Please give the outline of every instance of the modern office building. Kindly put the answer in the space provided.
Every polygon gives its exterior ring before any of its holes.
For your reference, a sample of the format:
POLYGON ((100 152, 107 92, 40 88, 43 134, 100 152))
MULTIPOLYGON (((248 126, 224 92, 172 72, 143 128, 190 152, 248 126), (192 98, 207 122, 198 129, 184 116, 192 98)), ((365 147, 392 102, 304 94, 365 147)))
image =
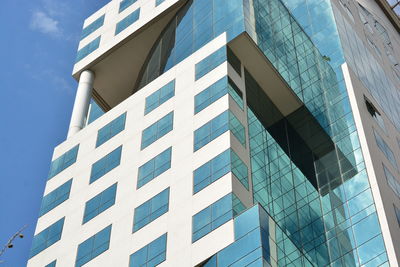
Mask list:
POLYGON ((73 74, 79 83, 67 139, 55 148, 29 261, 28 267, 60 266, 127 266, 219 267, 231 266, 400 266, 400 46, 398 1, 366 0, 112 0, 85 21, 73 74))

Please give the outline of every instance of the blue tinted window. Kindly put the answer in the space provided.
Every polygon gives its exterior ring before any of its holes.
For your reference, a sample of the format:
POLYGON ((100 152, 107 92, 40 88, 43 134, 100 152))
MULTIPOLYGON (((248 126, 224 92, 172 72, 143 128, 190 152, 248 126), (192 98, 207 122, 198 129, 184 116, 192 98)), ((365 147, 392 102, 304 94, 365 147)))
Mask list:
POLYGON ((397 170, 398 168, 398 167, 396 159, 393 152, 390 148, 389 146, 379 134, 374 130, 374 133, 377 145, 386 157, 397 170))
POLYGON ((243 110, 244 105, 243 100, 243 94, 233 81, 229 78, 228 79, 228 90, 229 94, 234 100, 241 109, 243 110))
POLYGON ((165 116, 144 130, 143 130, 142 134, 142 138, 141 147, 142 150, 157 140, 165 135, 173 129, 173 112, 171 112, 165 116))
POLYGON ((229 112, 225 111, 204 125, 202 126, 194 132, 194 151, 196 151, 204 146, 216 138, 224 133, 229 130, 229 112))
POLYGON ((105 15, 103 15, 87 26, 82 30, 81 40, 82 39, 83 39, 98 29, 102 26, 103 26, 104 22, 105 15))
POLYGON ((229 127, 232 133, 239 141, 243 146, 246 146, 246 142, 245 129, 244 127, 234 114, 231 112, 230 111, 229 122, 229 127))
POLYGON ((50 179, 71 165, 76 162, 78 152, 79 148, 79 145, 77 145, 52 162, 50 168, 48 179, 50 179))
POLYGON ((174 96, 175 92, 175 80, 173 80, 166 85, 161 88, 150 95, 145 99, 145 115, 149 113, 168 100, 174 96))
POLYGON ((231 164, 232 172, 235 176, 243 185, 247 190, 249 189, 248 176, 248 169, 246 165, 245 164, 236 153, 232 150, 231 151, 231 164))
POLYGON ((166 260, 167 233, 165 234, 150 243, 130 256, 130 267, 135 267, 142 266, 151 267, 159 265, 162 262, 166 260))
POLYGON ((90 180, 90 183, 92 183, 113 169, 119 165, 120 163, 122 149, 122 145, 92 165, 90 180))
POLYGON ((134 223, 133 232, 137 231, 158 218, 159 217, 167 212, 169 208, 169 187, 141 205, 135 209, 134 216, 134 223))
POLYGON ((394 205, 395 212, 396 216, 399 226, 400 226, 400 209, 398 208, 396 208, 398 207, 394 205))
POLYGON ((199 128, 194 132, 194 152, 201 148, 227 131, 230 130, 235 137, 245 146, 246 143, 245 130, 244 126, 243 126, 233 113, 227 110, 216 117, 199 128))
POLYGON ((164 2, 166 0, 156 0, 156 6, 157 6, 164 2))
POLYGON ((234 215, 233 212, 232 194, 230 193, 217 201, 211 205, 193 216, 192 222, 193 228, 192 238, 192 242, 194 242, 201 238, 233 218, 234 215))
POLYGON ((75 266, 79 267, 85 264, 101 254, 109 249, 109 246, 112 226, 110 225, 105 228, 79 245, 77 255, 75 266))
POLYGON ((54 260, 54 261, 45 266, 46 267, 56 267, 56 260, 54 260))
POLYGON ((124 113, 117 118, 112 121, 99 130, 98 133, 97 137, 96 146, 97 147, 101 145, 119 133, 125 129, 126 113, 124 113))
POLYGON ((207 186, 220 178, 226 174, 231 171, 230 164, 230 150, 228 149, 217 156, 208 162, 196 169, 193 174, 194 184, 194 188, 193 190, 195 194, 207 186))
POLYGON ((399 199, 400 199, 400 183, 395 177, 384 164, 383 167, 386 179, 388 184, 399 199))
POLYGON ((211 104, 216 101, 223 96, 227 94, 228 90, 227 89, 227 81, 226 77, 224 77, 213 84, 195 96, 195 114, 199 112, 207 107, 211 104))
POLYGON ((62 203, 69 198, 72 183, 72 179, 71 179, 65 183, 51 192, 44 196, 42 202, 39 214, 39 216, 42 216, 62 203))
POLYGON ((226 61, 227 56, 226 55, 226 47, 224 46, 219 49, 195 65, 195 80, 198 80, 209 72, 214 69, 221 64, 226 61))
POLYGON ((117 187, 117 183, 116 183, 91 199, 90 200, 86 202, 83 220, 83 224, 87 222, 98 215, 99 214, 115 204, 116 195, 117 187))
POLYGON ((76 60, 75 62, 77 63, 78 62, 90 54, 94 51, 99 47, 100 43, 101 36, 100 36, 95 39, 79 50, 78 49, 76 60))
POLYGON ((141 187, 170 168, 171 166, 171 160, 172 148, 169 148, 163 152, 152 159, 140 167, 139 166, 137 188, 141 187))
POLYGON ((131 25, 139 19, 140 11, 140 9, 138 9, 136 10, 126 17, 119 22, 117 23, 116 28, 115 35, 117 35, 118 34, 129 26, 131 25))
POLYGON ((213 84, 195 96, 195 114, 196 114, 204 109, 228 93, 232 97, 239 107, 243 110, 243 104, 242 93, 230 78, 224 77, 213 84))
POLYGON ((61 239, 62 232, 65 218, 61 219, 39 233, 33 237, 32 246, 29 258, 31 258, 38 254, 42 251, 49 247, 61 239))
POLYGON ((91 123, 100 117, 105 113, 103 109, 92 99, 90 105, 90 109, 89 116, 87 124, 89 124, 91 123))
POLYGON ((120 2, 119 9, 119 13, 120 13, 130 6, 138 0, 124 0, 120 2))

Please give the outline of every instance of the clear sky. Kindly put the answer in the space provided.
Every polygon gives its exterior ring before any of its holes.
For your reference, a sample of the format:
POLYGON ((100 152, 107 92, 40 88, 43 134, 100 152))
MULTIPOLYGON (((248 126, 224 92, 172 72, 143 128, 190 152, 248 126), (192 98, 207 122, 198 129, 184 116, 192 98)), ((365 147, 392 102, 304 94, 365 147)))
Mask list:
POLYGON ((13 249, 8 249, 1 259, 0 267, 16 267, 25 266, 27 261, 40 204, 54 147, 65 140, 77 84, 71 75, 82 25, 85 18, 110 1, 107 0, 1 0, 0 13, 0 138, 0 249, 6 244, 9 237, 27 223, 28 227, 24 232, 25 238, 15 240, 13 249))

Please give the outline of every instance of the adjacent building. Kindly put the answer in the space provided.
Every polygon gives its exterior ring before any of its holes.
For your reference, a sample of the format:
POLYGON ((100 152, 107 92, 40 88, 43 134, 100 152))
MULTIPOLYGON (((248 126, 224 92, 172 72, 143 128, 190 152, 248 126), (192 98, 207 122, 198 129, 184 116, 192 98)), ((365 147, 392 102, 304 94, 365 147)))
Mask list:
POLYGON ((28 263, 28 267, 71 266, 172 266, 176 267, 271 266, 398 266, 400 259, 400 49, 398 1, 347 0, 112 0, 85 21, 73 73, 79 83, 67 139, 55 149, 28 263))

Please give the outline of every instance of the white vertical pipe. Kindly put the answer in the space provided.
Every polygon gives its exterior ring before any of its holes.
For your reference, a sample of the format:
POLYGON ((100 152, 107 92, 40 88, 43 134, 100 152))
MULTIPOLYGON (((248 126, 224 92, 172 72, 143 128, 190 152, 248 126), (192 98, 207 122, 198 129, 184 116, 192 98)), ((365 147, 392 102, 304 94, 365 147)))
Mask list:
POLYGON ((90 70, 85 70, 81 73, 80 77, 73 109, 68 133, 67 138, 71 137, 73 135, 78 132, 84 127, 85 123, 85 119, 87 115, 90 102, 94 80, 94 73, 90 70))

